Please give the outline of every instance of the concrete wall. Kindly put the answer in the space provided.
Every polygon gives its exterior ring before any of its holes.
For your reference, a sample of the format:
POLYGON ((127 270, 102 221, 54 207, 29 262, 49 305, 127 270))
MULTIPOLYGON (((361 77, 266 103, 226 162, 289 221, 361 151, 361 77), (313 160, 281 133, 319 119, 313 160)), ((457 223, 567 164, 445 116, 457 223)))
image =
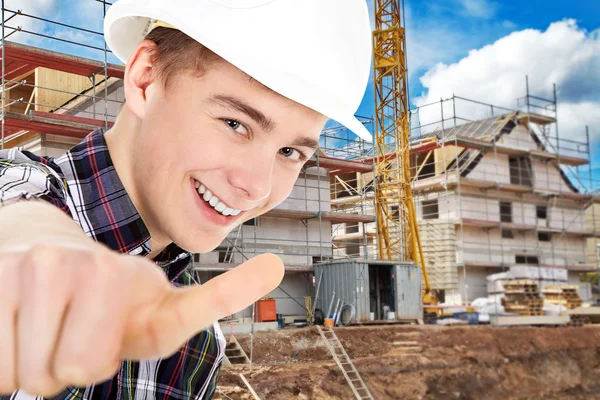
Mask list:
POLYGON ((493 263, 516 264, 516 255, 529 255, 538 257, 540 265, 561 266, 576 266, 587 262, 586 242, 583 238, 571 236, 561 238, 557 235, 553 235, 550 242, 538 241, 535 232, 521 232, 513 231, 514 239, 503 238, 498 230, 488 230, 472 227, 463 227, 463 245, 462 252, 458 244, 459 250, 465 263, 493 263))
POLYGON ((326 212, 330 211, 330 206, 329 201, 330 197, 329 178, 327 171, 321 167, 320 171, 315 167, 306 168, 306 173, 301 173, 296 182, 289 197, 281 204, 276 209, 291 210, 319 212, 318 211, 326 212))
POLYGON ((534 150, 538 148, 538 146, 532 138, 525 125, 519 124, 508 134, 503 135, 498 141, 497 143, 504 146, 516 148, 521 149, 534 150))
MULTIPOLYGON (((332 255, 331 240, 331 223, 323 220, 320 224, 318 219, 308 220, 306 226, 299 220, 276 218, 260 217, 258 226, 244 226, 243 238, 239 239, 237 243, 243 249, 245 256, 269 252, 274 253, 281 256, 286 265, 312 265, 313 256, 332 255)), ((244 259, 241 254, 235 253, 233 262, 242 262, 244 259)))
MULTIPOLYGON (((114 121, 119 112, 122 103, 124 102, 125 98, 122 79, 111 84, 107 90, 108 94, 105 98, 105 93, 103 89, 98 89, 96 94, 97 100, 88 99, 77 105, 77 111, 68 113, 82 117, 104 120, 106 115, 108 115, 107 119, 110 121, 114 121), (105 108, 107 109, 105 115, 105 108)), ((91 92, 87 95, 92 96, 91 92)))
MULTIPOLYGON (((585 228, 589 230, 596 231, 600 231, 600 204, 595 204, 587 208, 585 212, 585 228)), ((588 238, 587 243, 588 265, 595 267, 600 266, 600 241, 596 238, 588 238)))
POLYGON ((79 139, 47 134, 38 134, 37 136, 18 146, 37 155, 41 156, 58 158, 75 145, 81 141, 79 139))
MULTIPOLYGON (((501 183, 510 183, 509 155, 495 153, 491 150, 480 160, 474 170, 467 175, 467 179, 473 179, 491 181, 501 183)), ((560 174, 558 168, 550 163, 545 163, 534 157, 532 161, 534 188, 540 190, 565 191, 573 192, 572 191, 560 174)), ((541 150, 532 138, 526 127, 522 125, 518 125, 510 134, 502 136, 498 144, 521 149, 535 150, 536 149, 541 150)))
POLYGON ((509 159, 508 155, 502 154, 494 154, 492 151, 483 156, 483 158, 479 161, 477 165, 466 177, 468 179, 497 182, 498 183, 510 183, 510 174, 508 166, 509 164, 509 159))
POLYGON ((488 296, 487 291, 487 276, 495 272, 493 269, 483 268, 472 268, 466 270, 466 277, 463 268, 458 268, 457 272, 458 278, 458 293, 454 293, 454 296, 449 300, 455 304, 470 303, 477 298, 488 296))

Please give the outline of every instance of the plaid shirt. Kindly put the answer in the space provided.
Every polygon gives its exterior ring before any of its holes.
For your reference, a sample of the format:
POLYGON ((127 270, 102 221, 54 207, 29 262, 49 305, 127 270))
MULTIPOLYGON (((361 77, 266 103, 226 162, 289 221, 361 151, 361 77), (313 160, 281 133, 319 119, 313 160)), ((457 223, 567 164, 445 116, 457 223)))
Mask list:
MULTIPOLYGON (((0 151, 0 206, 25 199, 42 199, 51 203, 65 212, 79 224, 86 235, 118 252, 144 256, 150 253, 149 233, 117 175, 111 160, 102 130, 98 129, 87 136, 84 141, 56 160, 38 157, 29 152, 12 149, 0 151)), ((111 380, 104 383, 83 388, 69 388, 53 399, 182 399, 211 399, 215 390, 218 372, 224 356, 225 340, 216 322, 212 327, 200 333, 187 342, 181 350, 170 358, 139 362, 123 361, 117 375, 111 380)), ((191 255, 172 243, 155 260, 163 269, 174 285, 190 285, 191 277, 186 270, 191 263, 191 255)), ((18 390, 9 397, 0 396, 0 400, 18 400, 35 398, 18 390)))

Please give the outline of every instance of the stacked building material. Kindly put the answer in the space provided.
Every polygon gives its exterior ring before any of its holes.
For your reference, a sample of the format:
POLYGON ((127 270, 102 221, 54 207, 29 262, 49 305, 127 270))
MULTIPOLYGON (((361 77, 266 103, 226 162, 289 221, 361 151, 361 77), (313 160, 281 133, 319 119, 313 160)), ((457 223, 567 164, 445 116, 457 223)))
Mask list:
POLYGON ((516 313, 522 316, 539 316, 544 315, 543 310, 543 304, 544 300, 541 298, 538 285, 535 281, 529 280, 517 280, 513 281, 504 282, 505 296, 502 302, 506 312, 509 313, 516 313))
POLYGON ((554 285, 552 286, 548 286, 543 290, 543 294, 545 298, 545 302, 549 304, 560 304, 564 305, 568 309, 573 309, 577 308, 581 306, 583 302, 578 292, 578 286, 558 285, 554 285))
POLYGON ((577 327, 591 324, 591 321, 589 317, 584 315, 571 315, 570 318, 570 322, 566 325, 577 327))

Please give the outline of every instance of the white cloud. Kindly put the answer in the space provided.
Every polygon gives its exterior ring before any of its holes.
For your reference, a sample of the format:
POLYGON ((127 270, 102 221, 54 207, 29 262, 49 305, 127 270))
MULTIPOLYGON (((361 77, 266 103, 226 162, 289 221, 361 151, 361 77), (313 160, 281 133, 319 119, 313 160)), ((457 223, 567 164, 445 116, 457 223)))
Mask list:
MULTIPOLYGON (((525 75, 529 75, 530 89, 532 94, 552 99, 552 83, 557 85, 559 105, 558 113, 561 138, 574 137, 580 139, 584 137, 584 126, 589 124, 593 138, 600 141, 600 73, 600 31, 587 32, 579 28, 573 19, 552 23, 545 32, 531 29, 511 33, 492 44, 469 52, 468 56, 451 65, 440 63, 429 69, 420 79, 427 92, 412 100, 415 104, 422 105, 455 95, 511 108, 517 108, 516 99, 525 95, 525 75)), ((463 103, 456 112, 472 119, 488 116, 490 112, 488 107, 469 105, 463 103)), ((435 111, 420 114, 421 124, 440 117, 439 105, 435 111)), ((451 108, 448 104, 444 109, 445 117, 452 114, 451 108)))
POLYGON ((415 6, 408 1, 405 5, 407 36, 407 50, 409 73, 409 81, 416 79, 428 69, 440 62, 452 62, 467 55, 469 49, 477 48, 514 30, 516 25, 507 21, 489 19, 496 13, 498 6, 491 1, 465 0, 443 0, 415 6))
POLYGON ((460 3, 463 8, 463 12, 467 14, 467 16, 478 18, 490 18, 494 16, 496 12, 498 7, 496 3, 490 1, 484 0, 460 0, 460 3))

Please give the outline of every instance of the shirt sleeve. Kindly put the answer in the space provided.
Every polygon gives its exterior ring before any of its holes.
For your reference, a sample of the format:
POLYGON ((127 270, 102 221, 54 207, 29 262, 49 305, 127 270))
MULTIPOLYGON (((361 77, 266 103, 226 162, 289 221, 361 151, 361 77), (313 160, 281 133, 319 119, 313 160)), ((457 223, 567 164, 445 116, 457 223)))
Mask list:
POLYGON ((40 161, 35 161, 28 157, 23 153, 15 149, 11 149, 7 151, 0 151, 0 207, 24 200, 33 200, 37 199, 46 201, 68 213, 67 200, 67 188, 66 184, 59 174, 49 166, 40 161))

